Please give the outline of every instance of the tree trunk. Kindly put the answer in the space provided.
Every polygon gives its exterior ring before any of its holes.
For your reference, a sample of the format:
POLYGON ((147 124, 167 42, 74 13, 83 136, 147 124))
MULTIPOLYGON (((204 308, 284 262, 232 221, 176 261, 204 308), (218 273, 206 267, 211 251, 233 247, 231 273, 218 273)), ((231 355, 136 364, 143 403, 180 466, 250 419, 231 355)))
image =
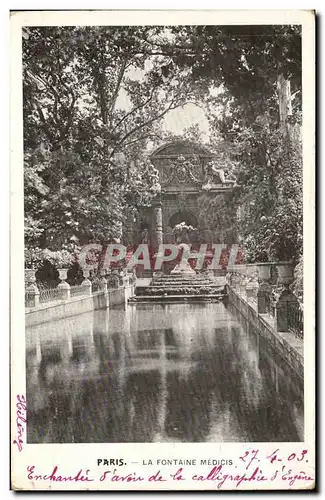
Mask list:
POLYGON ((279 106, 279 114, 280 128, 284 134, 288 133, 289 131, 288 117, 292 115, 291 94, 291 90, 290 81, 284 78, 283 74, 279 74, 277 82, 277 87, 279 106))

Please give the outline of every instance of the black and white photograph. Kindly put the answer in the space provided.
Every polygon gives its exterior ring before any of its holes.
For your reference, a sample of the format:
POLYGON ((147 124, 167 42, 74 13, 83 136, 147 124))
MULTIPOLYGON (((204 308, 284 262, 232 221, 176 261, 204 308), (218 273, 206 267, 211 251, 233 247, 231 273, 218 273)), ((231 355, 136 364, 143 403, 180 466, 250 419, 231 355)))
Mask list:
MULTIPOLYGON (((306 376, 304 342, 313 345, 313 328, 307 328, 304 294, 304 268, 309 263, 313 274, 313 249, 304 246, 305 210, 312 208, 304 195, 305 174, 303 120, 303 23, 248 23, 184 24, 179 16, 180 24, 143 23, 95 24, 24 25, 20 30, 23 139, 24 286, 25 308, 23 350, 26 389, 15 401, 18 411, 14 447, 19 453, 30 445, 63 445, 92 444, 155 444, 157 470, 168 464, 158 445, 242 443, 243 453, 262 453, 255 443, 270 443, 268 462, 283 461, 283 469, 274 469, 274 478, 290 470, 298 474, 290 485, 282 475, 283 488, 308 488, 313 478, 308 466, 306 439, 314 432, 306 427, 306 376), (286 458, 279 456, 281 443, 288 443, 286 458)), ((127 460, 106 448, 106 453, 72 479, 84 482, 100 464, 120 473, 127 460)), ((227 472, 224 486, 231 488, 238 456, 217 452, 214 474, 227 472)), ((28 464, 28 479, 51 481, 59 469, 56 461, 50 468, 35 476, 41 465, 28 464)), ((256 488, 255 480, 264 482, 262 464, 250 478, 239 479, 256 488)))

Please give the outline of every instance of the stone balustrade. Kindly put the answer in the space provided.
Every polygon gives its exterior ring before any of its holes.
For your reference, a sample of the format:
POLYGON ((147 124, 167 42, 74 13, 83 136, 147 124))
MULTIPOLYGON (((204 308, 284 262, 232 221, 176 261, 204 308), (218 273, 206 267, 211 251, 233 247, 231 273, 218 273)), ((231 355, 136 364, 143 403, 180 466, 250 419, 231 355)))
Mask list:
POLYGON ((259 314, 253 302, 248 300, 237 292, 229 283, 227 287, 229 306, 240 313, 254 331, 260 336, 266 339, 280 355, 299 375, 303 377, 304 371, 304 353, 302 337, 298 335, 289 328, 285 332, 279 331, 275 320, 270 321, 270 317, 266 314, 259 314))
POLYGON ((58 270, 59 274, 59 277, 61 281, 57 287, 60 292, 60 296, 61 300, 69 300, 70 298, 70 285, 66 282, 68 269, 60 269, 58 270))
POLYGON ((234 288, 239 294, 249 300, 257 301, 257 310, 258 314, 268 314, 274 317, 276 322, 276 328, 278 332, 286 332, 292 329, 297 329, 298 335, 302 335, 301 325, 302 311, 297 297, 290 291, 289 287, 293 280, 293 265, 289 262, 270 262, 266 263, 247 264, 232 266, 228 266, 227 280, 230 286, 234 288), (296 311, 296 314, 290 316, 290 311, 296 311))
POLYGON ((92 282, 90 278, 90 271, 87 269, 83 269, 83 280, 81 285, 70 287, 66 280, 68 269, 58 269, 60 282, 56 288, 51 289, 41 290, 37 287, 35 274, 37 270, 31 269, 25 269, 25 306, 29 308, 36 308, 45 304, 43 303, 66 302, 80 298, 91 297, 99 293, 106 297, 107 308, 110 301, 108 297, 111 297, 113 303, 118 303, 123 302, 123 296, 130 296, 133 294, 136 281, 136 277, 133 271, 131 272, 113 270, 111 273, 106 270, 102 270, 98 286, 98 292, 94 292, 92 288, 92 282), (127 294, 122 291, 132 288, 127 294), (114 296, 114 291, 118 292, 116 296, 114 296), (42 299, 40 302, 40 296, 42 299))
POLYGON ((36 284, 36 278, 35 276, 36 270, 28 269, 29 270, 25 270, 25 302, 27 302, 28 306, 31 307, 37 307, 39 303, 39 300, 40 292, 36 284))
POLYGON ((90 296, 92 295, 92 284, 89 278, 90 274, 90 272, 88 269, 84 269, 82 270, 84 279, 82 282, 82 286, 84 290, 84 294, 90 296))

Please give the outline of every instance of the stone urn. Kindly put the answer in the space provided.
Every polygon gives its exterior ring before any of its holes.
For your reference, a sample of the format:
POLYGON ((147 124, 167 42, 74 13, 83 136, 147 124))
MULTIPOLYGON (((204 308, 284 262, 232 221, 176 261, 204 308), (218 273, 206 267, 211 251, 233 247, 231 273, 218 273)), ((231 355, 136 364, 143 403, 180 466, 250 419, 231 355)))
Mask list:
POLYGON ((100 276, 102 277, 106 277, 107 271, 105 268, 101 268, 100 271, 100 276))
POLYGON ((31 284, 36 282, 36 276, 35 278, 36 270, 37 269, 25 269, 25 280, 26 284, 31 284))
MULTIPOLYGON (((36 279, 35 275, 36 271, 35 269, 25 269, 25 292, 28 292, 28 295, 27 302, 24 303, 29 307, 36 307, 39 303, 39 297, 40 293, 36 284, 36 279)), ((25 302, 26 300, 26 294, 25 296, 25 302)))
POLYGON ((60 291, 60 295, 62 300, 66 300, 70 299, 70 285, 66 282, 68 269, 62 268, 63 269, 58 269, 59 275, 59 277, 61 281, 57 287, 60 291))
POLYGON ((83 277, 86 279, 88 279, 90 275, 90 270, 88 269, 83 268, 82 270, 83 274, 83 277))
POLYGON ((267 281, 270 279, 271 273, 271 263, 259 263, 258 265, 257 263, 258 274, 258 278, 260 282, 267 281))
POLYGON ((65 281, 67 279, 67 275, 68 269, 66 268, 60 268, 62 269, 58 269, 59 274, 59 278, 61 281, 65 281))
POLYGON ((246 287, 246 294, 248 299, 252 299, 256 300, 257 299, 258 287, 258 283, 253 281, 249 281, 246 287))
POLYGON ((287 285, 293 282, 294 275, 293 273, 294 271, 292 263, 288 262, 282 262, 277 264, 278 276, 278 280, 279 284, 287 285))

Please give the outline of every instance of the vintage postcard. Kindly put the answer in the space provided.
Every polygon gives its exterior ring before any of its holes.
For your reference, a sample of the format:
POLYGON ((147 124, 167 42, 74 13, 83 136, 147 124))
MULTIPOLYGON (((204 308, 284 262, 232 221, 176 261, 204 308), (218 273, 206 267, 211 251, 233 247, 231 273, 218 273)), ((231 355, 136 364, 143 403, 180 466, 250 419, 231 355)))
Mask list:
POLYGON ((315 13, 311 11, 24 11, 11 13, 11 483, 13 490, 306 490, 315 489, 315 274, 314 270, 315 86, 315 13))

